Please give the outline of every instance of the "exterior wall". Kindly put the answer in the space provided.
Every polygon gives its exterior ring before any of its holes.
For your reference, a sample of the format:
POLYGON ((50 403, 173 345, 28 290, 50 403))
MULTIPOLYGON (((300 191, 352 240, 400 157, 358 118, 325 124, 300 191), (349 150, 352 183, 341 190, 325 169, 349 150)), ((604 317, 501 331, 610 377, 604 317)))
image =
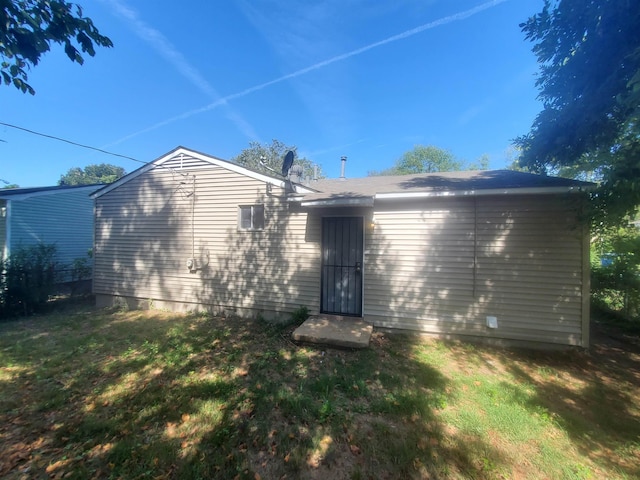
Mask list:
POLYGON ((364 318, 378 326, 448 335, 452 334, 550 344, 588 345, 588 245, 586 233, 578 221, 581 200, 578 195, 558 195, 433 198, 410 202, 379 202, 373 208, 333 208, 304 210, 287 201, 283 189, 209 163, 186 157, 163 165, 178 169, 155 168, 135 177, 96 199, 94 291, 101 306, 122 298, 133 306, 191 310, 200 309, 250 316, 282 316, 304 305, 314 314, 319 311, 321 230, 322 216, 363 216, 365 225, 364 280, 364 318), (239 205, 265 204, 265 229, 261 231, 238 231, 239 205), (496 316, 498 328, 487 328, 486 316, 496 316), (190 272, 185 263, 193 257, 198 268, 190 272))
POLYGON ((87 252, 93 247, 93 200, 88 196, 93 190, 81 188, 52 194, 35 195, 21 199, 10 199, 11 205, 9 218, 11 231, 9 245, 9 250, 13 251, 21 246, 26 246, 40 243, 55 244, 57 248, 57 261, 63 265, 69 265, 77 258, 87 258, 87 252))
POLYGON ((7 218, 8 212, 7 201, 3 199, 0 199, 0 262, 6 258, 7 252, 6 248, 7 246, 6 242, 7 238, 7 218))
POLYGON ((308 225, 306 213, 297 210, 288 202, 282 189, 224 168, 184 156, 163 165, 176 169, 154 168, 126 182, 96 199, 94 292, 100 305, 110 304, 119 296, 137 306, 158 306, 174 309, 192 310, 205 308, 215 312, 231 312, 245 316, 263 315, 267 317, 286 314, 303 305, 316 312, 319 305, 319 225, 308 225), (265 228, 261 231, 238 231, 239 205, 265 204, 265 228), (186 265, 188 258, 195 258, 197 270, 191 272, 186 265))
POLYGON ((583 284, 588 276, 588 260, 584 261, 584 229, 578 222, 580 199, 577 195, 553 196, 532 196, 486 197, 423 200, 420 204, 388 204, 384 207, 375 207, 375 226, 367 231, 365 255, 365 317, 377 326, 421 331, 440 334, 456 334, 527 341, 587 346, 589 337, 583 332, 588 326, 588 302, 582 302, 589 288, 583 284), (487 328, 487 316, 497 316, 498 329, 487 328))

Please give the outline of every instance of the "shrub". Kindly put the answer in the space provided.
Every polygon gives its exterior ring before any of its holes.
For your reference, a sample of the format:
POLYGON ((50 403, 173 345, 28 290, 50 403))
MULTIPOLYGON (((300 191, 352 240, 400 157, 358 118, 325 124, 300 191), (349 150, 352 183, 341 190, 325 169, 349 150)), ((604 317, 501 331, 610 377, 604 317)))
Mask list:
POLYGON ((0 302, 2 316, 21 314, 27 315, 38 310, 46 303, 54 288, 56 278, 56 247, 52 244, 40 243, 36 245, 21 246, 2 263, 2 287, 0 302))
POLYGON ((618 229, 600 240, 600 252, 596 252, 593 256, 596 262, 592 264, 592 293, 595 303, 612 311, 623 315, 629 319, 638 319, 640 312, 640 232, 634 227, 618 229), (597 262, 598 258, 604 258, 605 262, 597 262))
POLYGON ((291 323, 295 323, 300 324, 304 322, 309 316, 309 311, 307 307, 305 306, 301 306, 295 310, 291 315, 291 323))

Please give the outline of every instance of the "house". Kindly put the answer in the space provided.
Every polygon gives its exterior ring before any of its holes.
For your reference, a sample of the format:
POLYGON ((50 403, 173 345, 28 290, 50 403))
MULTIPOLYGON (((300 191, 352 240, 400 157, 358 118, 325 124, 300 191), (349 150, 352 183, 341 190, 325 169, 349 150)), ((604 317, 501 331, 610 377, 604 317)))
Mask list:
POLYGON ((360 317, 378 327, 518 342, 587 346, 589 341, 589 247, 587 226, 581 220, 588 183, 505 170, 321 180, 306 185, 259 173, 214 157, 180 147, 94 193, 96 214, 94 290, 99 307, 125 301, 133 307, 156 307, 184 310, 205 309, 245 316, 279 317, 305 305, 310 312, 360 317))
POLYGON ((70 266, 76 258, 87 258, 87 253, 93 246, 93 231, 94 227, 93 202, 90 195, 102 185, 89 185, 87 186, 60 186, 29 188, 14 188, 0 190, 0 259, 5 260, 19 247, 43 243, 56 245, 56 259, 59 265, 70 266))

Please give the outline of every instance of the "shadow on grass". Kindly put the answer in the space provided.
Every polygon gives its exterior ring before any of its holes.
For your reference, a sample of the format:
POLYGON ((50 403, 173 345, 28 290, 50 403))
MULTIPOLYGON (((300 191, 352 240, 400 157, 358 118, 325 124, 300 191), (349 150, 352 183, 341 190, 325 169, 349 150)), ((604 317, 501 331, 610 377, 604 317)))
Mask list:
POLYGON ((264 323, 198 316, 182 317, 160 312, 81 313, 43 323, 32 322, 1 332, 9 334, 12 343, 2 342, 2 359, 0 431, 3 440, 0 473, 14 479, 22 475, 108 478, 112 477, 211 478, 280 478, 284 475, 309 478, 408 477, 458 475, 485 478, 486 463, 505 461, 487 444, 473 447, 486 453, 485 465, 472 455, 467 443, 446 441, 437 413, 450 399, 448 380, 434 366, 411 356, 413 336, 388 339, 381 335, 369 350, 353 351, 300 347, 288 341, 290 330, 264 323))
POLYGON ((640 449, 640 414, 634 394, 640 386, 640 352, 626 349, 615 345, 595 343, 590 351, 541 352, 522 350, 497 350, 485 351, 482 347, 475 352, 476 359, 495 369, 497 356, 498 363, 516 379, 515 383, 501 382, 501 387, 509 397, 509 401, 523 406, 532 414, 545 421, 553 422, 563 431, 582 456, 590 458, 595 464, 610 471, 632 478, 640 477, 640 467, 637 462, 637 453, 640 449))

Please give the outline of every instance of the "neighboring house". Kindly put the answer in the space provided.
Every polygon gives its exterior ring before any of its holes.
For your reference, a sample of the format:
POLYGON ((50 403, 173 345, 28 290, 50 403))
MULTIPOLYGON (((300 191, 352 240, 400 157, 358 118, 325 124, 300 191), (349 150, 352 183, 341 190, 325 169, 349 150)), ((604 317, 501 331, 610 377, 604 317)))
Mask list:
POLYGON ((237 165, 181 147, 94 193, 96 211, 94 291, 100 307, 124 301, 132 306, 169 308, 183 310, 202 309, 244 316, 283 316, 304 305, 312 312, 361 317, 377 326, 447 335, 468 335, 510 341, 587 346, 589 341, 589 247, 587 226, 580 221, 589 183, 510 171, 479 171, 315 181, 306 186, 257 173, 237 165))
POLYGON ((76 258, 87 258, 87 254, 93 245, 93 232, 94 226, 93 201, 90 195, 103 185, 90 185, 88 186, 64 186, 0 189, 0 255, 3 260, 19 247, 33 245, 40 243, 56 245, 56 259, 60 265, 70 266, 76 258))

